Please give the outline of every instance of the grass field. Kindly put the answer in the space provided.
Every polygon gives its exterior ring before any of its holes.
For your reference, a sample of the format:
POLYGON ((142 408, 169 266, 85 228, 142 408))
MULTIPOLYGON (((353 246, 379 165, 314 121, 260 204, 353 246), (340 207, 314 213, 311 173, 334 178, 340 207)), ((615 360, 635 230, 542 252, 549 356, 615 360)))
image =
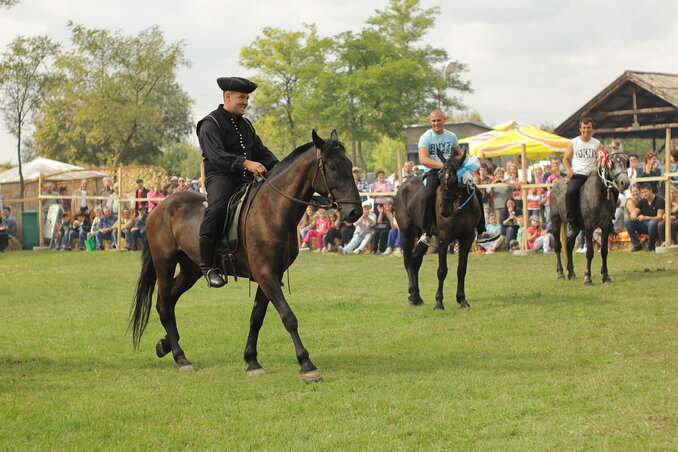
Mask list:
POLYGON ((598 254, 594 261, 595 287, 582 285, 584 257, 576 254, 578 281, 556 281, 554 256, 471 255, 467 280, 468 311, 457 309, 454 299, 456 256, 451 256, 445 312, 434 312, 435 258, 427 255, 421 276, 425 307, 408 307, 406 277, 400 258, 302 254, 291 270, 291 305, 299 320, 301 336, 325 379, 317 384, 302 383, 292 344, 275 311, 270 307, 259 343, 259 358, 268 374, 258 377, 246 377, 243 356, 251 304, 247 279, 210 291, 201 282, 181 299, 177 314, 184 349, 198 371, 191 374, 178 373, 171 357, 156 359, 153 345, 164 333, 154 311, 138 352, 133 350, 126 329, 133 288, 138 275, 139 253, 19 252, 0 255, 0 450, 203 450, 674 450, 678 449, 678 370, 676 281, 678 254, 611 252, 610 260, 611 285, 600 284, 598 254))

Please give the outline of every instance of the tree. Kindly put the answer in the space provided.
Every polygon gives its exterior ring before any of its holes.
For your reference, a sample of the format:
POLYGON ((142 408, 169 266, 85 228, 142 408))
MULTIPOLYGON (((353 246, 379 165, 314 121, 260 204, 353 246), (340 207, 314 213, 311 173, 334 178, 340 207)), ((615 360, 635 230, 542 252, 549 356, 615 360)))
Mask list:
POLYGON ((61 73, 61 83, 49 93, 36 121, 36 144, 39 155, 64 159, 74 163, 99 165, 140 164, 153 163, 160 156, 162 148, 171 142, 177 141, 192 130, 190 115, 191 100, 175 81, 178 68, 189 65, 184 56, 183 42, 166 43, 162 32, 157 26, 141 31, 137 36, 128 36, 106 30, 90 29, 70 23, 72 50, 58 59, 56 64, 61 73))
POLYGON ((314 25, 305 25, 305 31, 291 32, 267 27, 262 30, 263 36, 257 37, 252 44, 241 49, 239 63, 249 69, 258 69, 258 74, 254 78, 260 85, 254 97, 256 102, 254 112, 260 119, 259 126, 270 147, 291 151, 301 144, 309 141, 310 131, 313 126, 313 116, 308 109, 307 105, 319 74, 323 71, 328 52, 332 45, 331 40, 319 37, 314 25))
POLYGON ((19 0, 0 0, 0 6, 3 6, 7 8, 10 8, 18 4, 19 0))
POLYGON ((200 174, 200 165, 202 160, 199 149, 184 139, 184 140, 172 143, 167 146, 158 159, 157 164, 165 170, 168 175, 178 175, 198 178, 200 174))
POLYGON ((27 121, 43 97, 43 93, 53 84, 54 78, 49 66, 50 60, 58 54, 59 45, 54 43, 47 36, 25 37, 19 36, 10 43, 3 54, 0 63, 0 91, 2 95, 0 102, 0 109, 9 132, 17 138, 17 155, 19 167, 20 185, 20 198, 24 198, 24 182, 22 168, 22 134, 27 121))

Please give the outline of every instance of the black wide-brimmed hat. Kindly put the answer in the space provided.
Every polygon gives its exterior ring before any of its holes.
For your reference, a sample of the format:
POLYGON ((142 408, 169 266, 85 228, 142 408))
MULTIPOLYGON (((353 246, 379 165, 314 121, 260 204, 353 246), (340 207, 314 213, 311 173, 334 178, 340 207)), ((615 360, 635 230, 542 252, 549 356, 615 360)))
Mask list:
POLYGON ((222 91, 236 91, 246 93, 251 93, 257 88, 257 84, 248 80, 244 78, 238 77, 221 77, 217 79, 217 82, 222 91))

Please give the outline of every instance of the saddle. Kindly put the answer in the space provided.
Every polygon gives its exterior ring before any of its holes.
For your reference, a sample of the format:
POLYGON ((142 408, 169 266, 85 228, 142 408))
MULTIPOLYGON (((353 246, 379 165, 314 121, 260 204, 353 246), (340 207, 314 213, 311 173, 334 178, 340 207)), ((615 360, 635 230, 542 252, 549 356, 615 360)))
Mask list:
MULTIPOLYGON (((239 187, 230 198, 226 208, 226 219, 222 233, 222 237, 217 250, 217 256, 221 258, 221 267, 226 278, 228 274, 232 275, 237 282, 238 273, 236 266, 235 254, 239 245, 238 234, 240 214, 246 201, 249 201, 248 196, 254 183, 250 183, 239 187)), ((257 191, 255 190, 252 195, 257 191)))

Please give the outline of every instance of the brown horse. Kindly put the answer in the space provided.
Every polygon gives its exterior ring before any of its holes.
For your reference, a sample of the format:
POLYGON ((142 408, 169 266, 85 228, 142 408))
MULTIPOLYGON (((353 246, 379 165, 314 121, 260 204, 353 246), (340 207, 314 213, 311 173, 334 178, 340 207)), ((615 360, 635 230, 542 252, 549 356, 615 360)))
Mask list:
MULTIPOLYGON (((318 381, 321 376, 304 347, 297 331, 298 323, 283 294, 280 283, 284 272, 298 256, 297 224, 315 192, 327 197, 348 221, 355 221, 361 213, 361 201, 351 174, 352 165, 334 130, 327 142, 320 138, 314 130, 312 134, 313 141, 298 148, 271 170, 266 181, 256 183, 241 211, 238 231, 239 245, 234 255, 239 276, 248 277, 258 285, 250 320, 250 328, 244 355, 249 376, 265 373, 257 359, 257 339, 270 300, 277 311, 294 344, 302 378, 307 381, 318 381)), ((156 308, 167 335, 156 344, 156 354, 161 358, 171 351, 180 371, 192 371, 193 367, 180 346, 175 316, 175 306, 180 296, 194 285, 201 276, 199 268, 199 228, 205 208, 203 195, 192 192, 182 192, 170 196, 152 211, 147 222, 147 244, 143 249, 141 273, 137 285, 130 323, 133 333, 134 347, 138 346, 150 314, 152 296, 156 282, 158 287, 156 308), (174 277, 177 264, 181 267, 178 275, 174 277)))
MULTIPOLYGON (((455 239, 459 241, 456 300, 461 308, 469 307, 465 294, 465 278, 469 251, 475 237, 475 231, 482 214, 482 209, 475 193, 457 178, 457 171, 462 165, 466 156, 466 147, 464 153, 459 159, 453 156, 446 160, 439 151, 438 156, 444 165, 437 174, 441 185, 437 188, 435 206, 438 242, 438 289, 436 293, 436 310, 443 310, 443 285, 448 272, 447 261, 447 250, 451 242, 455 239)), ((396 218, 401 232, 401 242, 405 266, 409 282, 409 303, 414 306, 422 305, 423 301, 420 296, 418 276, 424 253, 415 249, 415 239, 421 232, 420 210, 423 187, 422 178, 414 178, 407 181, 397 193, 395 201, 396 218)))

